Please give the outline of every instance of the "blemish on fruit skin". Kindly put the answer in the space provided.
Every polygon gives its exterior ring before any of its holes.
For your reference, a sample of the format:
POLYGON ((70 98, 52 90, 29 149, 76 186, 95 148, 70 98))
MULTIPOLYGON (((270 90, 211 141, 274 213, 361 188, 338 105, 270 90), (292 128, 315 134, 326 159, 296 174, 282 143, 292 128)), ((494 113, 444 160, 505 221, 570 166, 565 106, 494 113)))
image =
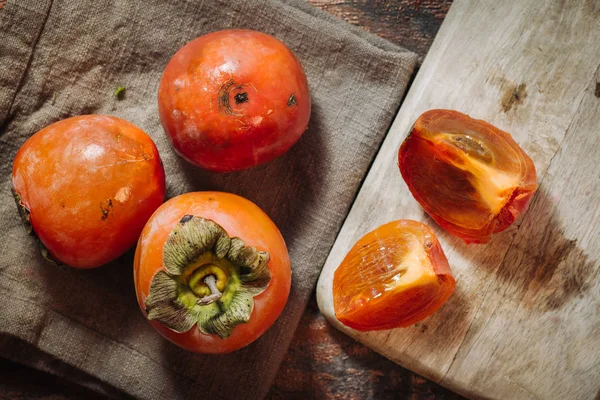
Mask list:
POLYGON ((180 78, 173 80, 173 84, 176 91, 177 91, 183 87, 185 86, 185 80, 180 78))
POLYGON ((110 211, 113 207, 112 199, 108 199, 107 201, 103 202, 100 203, 100 207, 102 215, 101 219, 104 221, 108 218, 110 211))
POLYGON ((131 188, 127 186, 120 188, 114 196, 115 200, 121 203, 125 203, 129 198, 131 194, 131 188))
POLYGON ((180 223, 183 224, 189 221, 193 218, 193 215, 187 214, 180 219, 180 223))
POLYGON ((294 106, 292 105, 297 105, 297 101, 294 94, 291 94, 291 95, 288 100, 287 105, 289 107, 294 106))
POLYGON ((258 125, 262 122, 263 118, 262 116, 257 116, 253 118, 252 117, 251 121, 254 126, 260 126, 258 125))

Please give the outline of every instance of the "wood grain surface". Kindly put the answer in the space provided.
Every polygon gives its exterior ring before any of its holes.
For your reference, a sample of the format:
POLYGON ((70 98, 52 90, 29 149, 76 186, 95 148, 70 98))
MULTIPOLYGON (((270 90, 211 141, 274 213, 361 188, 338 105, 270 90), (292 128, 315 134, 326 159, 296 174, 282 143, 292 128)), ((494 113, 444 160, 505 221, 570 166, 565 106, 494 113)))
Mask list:
POLYGON ((462 397, 408 370, 401 367, 336 329, 329 323, 319 311, 314 297, 302 317, 289 350, 281 365, 275 382, 267 398, 271 400, 335 399, 344 400, 392 400, 397 399, 426 400, 458 400, 462 397))
POLYGON ((422 57, 426 54, 452 2, 451 0, 316 0, 309 0, 310 3, 339 17, 354 25, 356 25, 406 48, 418 54, 422 57))
MULTIPOLYGON (((271 392, 268 397, 272 399, 402 399, 443 399, 452 400, 463 398, 397 365, 333 328, 317 309, 316 300, 314 295, 303 316, 288 353, 281 366, 271 392)), ((415 52, 423 59, 429 48, 451 4, 450 0, 308 0, 312 4, 370 32, 374 33, 415 52)), ((72 383, 0 358, 0 400, 17 399, 49 399, 58 400, 87 398, 91 399, 102 398, 90 391, 72 383)), ((0 0, 0 8, 4 2, 0 0)))
POLYGON ((323 270, 316 292, 320 309, 335 326, 393 360, 467 396, 474 398, 514 399, 596 399, 600 397, 600 158, 598 138, 600 107, 600 3, 596 1, 535 1, 455 0, 364 183, 323 270), (441 230, 412 197, 400 175, 397 164, 397 150, 418 115, 431 108, 453 108, 485 120, 509 132, 534 160, 540 186, 526 214, 505 232, 496 235, 488 245, 469 245, 441 230), (457 278, 457 290, 448 303, 435 315, 412 328, 363 333, 349 329, 336 320, 332 307, 331 282, 335 269, 356 240, 382 223, 401 218, 421 220, 434 227, 457 278))

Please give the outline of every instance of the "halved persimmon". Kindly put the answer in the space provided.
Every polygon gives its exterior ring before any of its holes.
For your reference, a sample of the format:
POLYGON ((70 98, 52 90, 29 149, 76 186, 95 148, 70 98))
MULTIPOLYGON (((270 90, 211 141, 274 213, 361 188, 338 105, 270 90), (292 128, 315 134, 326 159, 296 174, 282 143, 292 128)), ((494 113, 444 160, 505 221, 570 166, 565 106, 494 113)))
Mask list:
POLYGON ((524 210, 537 188, 535 167, 532 161, 519 145, 512 139, 511 135, 482 120, 477 120, 456 111, 446 110, 431 110, 422 114, 415 123, 410 134, 399 149, 399 167, 402 175, 414 197, 434 220, 447 231, 469 243, 487 243, 493 234, 508 228, 524 210))
POLYGON ((381 226, 362 237, 352 248, 334 274, 333 287, 333 300, 336 317, 344 324, 354 329, 362 331, 379 330, 409 326, 431 315, 441 307, 454 292, 455 284, 447 259, 433 231, 422 223, 409 220, 398 220, 381 226))

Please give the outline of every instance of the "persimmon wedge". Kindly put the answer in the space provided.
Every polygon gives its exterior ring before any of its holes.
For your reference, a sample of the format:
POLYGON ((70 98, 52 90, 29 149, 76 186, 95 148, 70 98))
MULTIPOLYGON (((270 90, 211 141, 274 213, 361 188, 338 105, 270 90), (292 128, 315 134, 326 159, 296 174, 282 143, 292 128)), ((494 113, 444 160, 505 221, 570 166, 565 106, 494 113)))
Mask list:
POLYGON ((400 148, 398 157, 400 171, 412 194, 430 216, 447 231, 469 243, 487 243, 493 234, 505 230, 516 220, 526 207, 537 188, 535 166, 530 158, 509 134, 482 120, 477 120, 459 112, 450 110, 430 110, 420 116, 400 148))
POLYGON ((365 235, 352 248, 334 274, 333 287, 333 297, 334 309, 337 319, 345 325, 357 330, 366 331, 406 327, 426 318, 439 309, 454 292, 455 284, 447 259, 433 231, 422 223, 409 220, 398 220, 383 225, 365 235))

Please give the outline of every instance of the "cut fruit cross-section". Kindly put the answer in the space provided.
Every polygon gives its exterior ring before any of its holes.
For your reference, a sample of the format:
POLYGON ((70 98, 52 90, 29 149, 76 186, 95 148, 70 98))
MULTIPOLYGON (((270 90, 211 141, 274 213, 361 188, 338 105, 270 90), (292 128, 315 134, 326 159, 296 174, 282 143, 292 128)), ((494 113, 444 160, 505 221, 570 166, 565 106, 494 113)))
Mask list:
POLYGON ((342 323, 352 328, 363 331, 388 329, 409 326, 431 315, 442 306, 454 291, 455 283, 446 258, 440 245, 432 230, 420 222, 405 220, 399 220, 383 225, 361 238, 352 248, 334 274, 333 289, 334 308, 336 316, 342 323))

